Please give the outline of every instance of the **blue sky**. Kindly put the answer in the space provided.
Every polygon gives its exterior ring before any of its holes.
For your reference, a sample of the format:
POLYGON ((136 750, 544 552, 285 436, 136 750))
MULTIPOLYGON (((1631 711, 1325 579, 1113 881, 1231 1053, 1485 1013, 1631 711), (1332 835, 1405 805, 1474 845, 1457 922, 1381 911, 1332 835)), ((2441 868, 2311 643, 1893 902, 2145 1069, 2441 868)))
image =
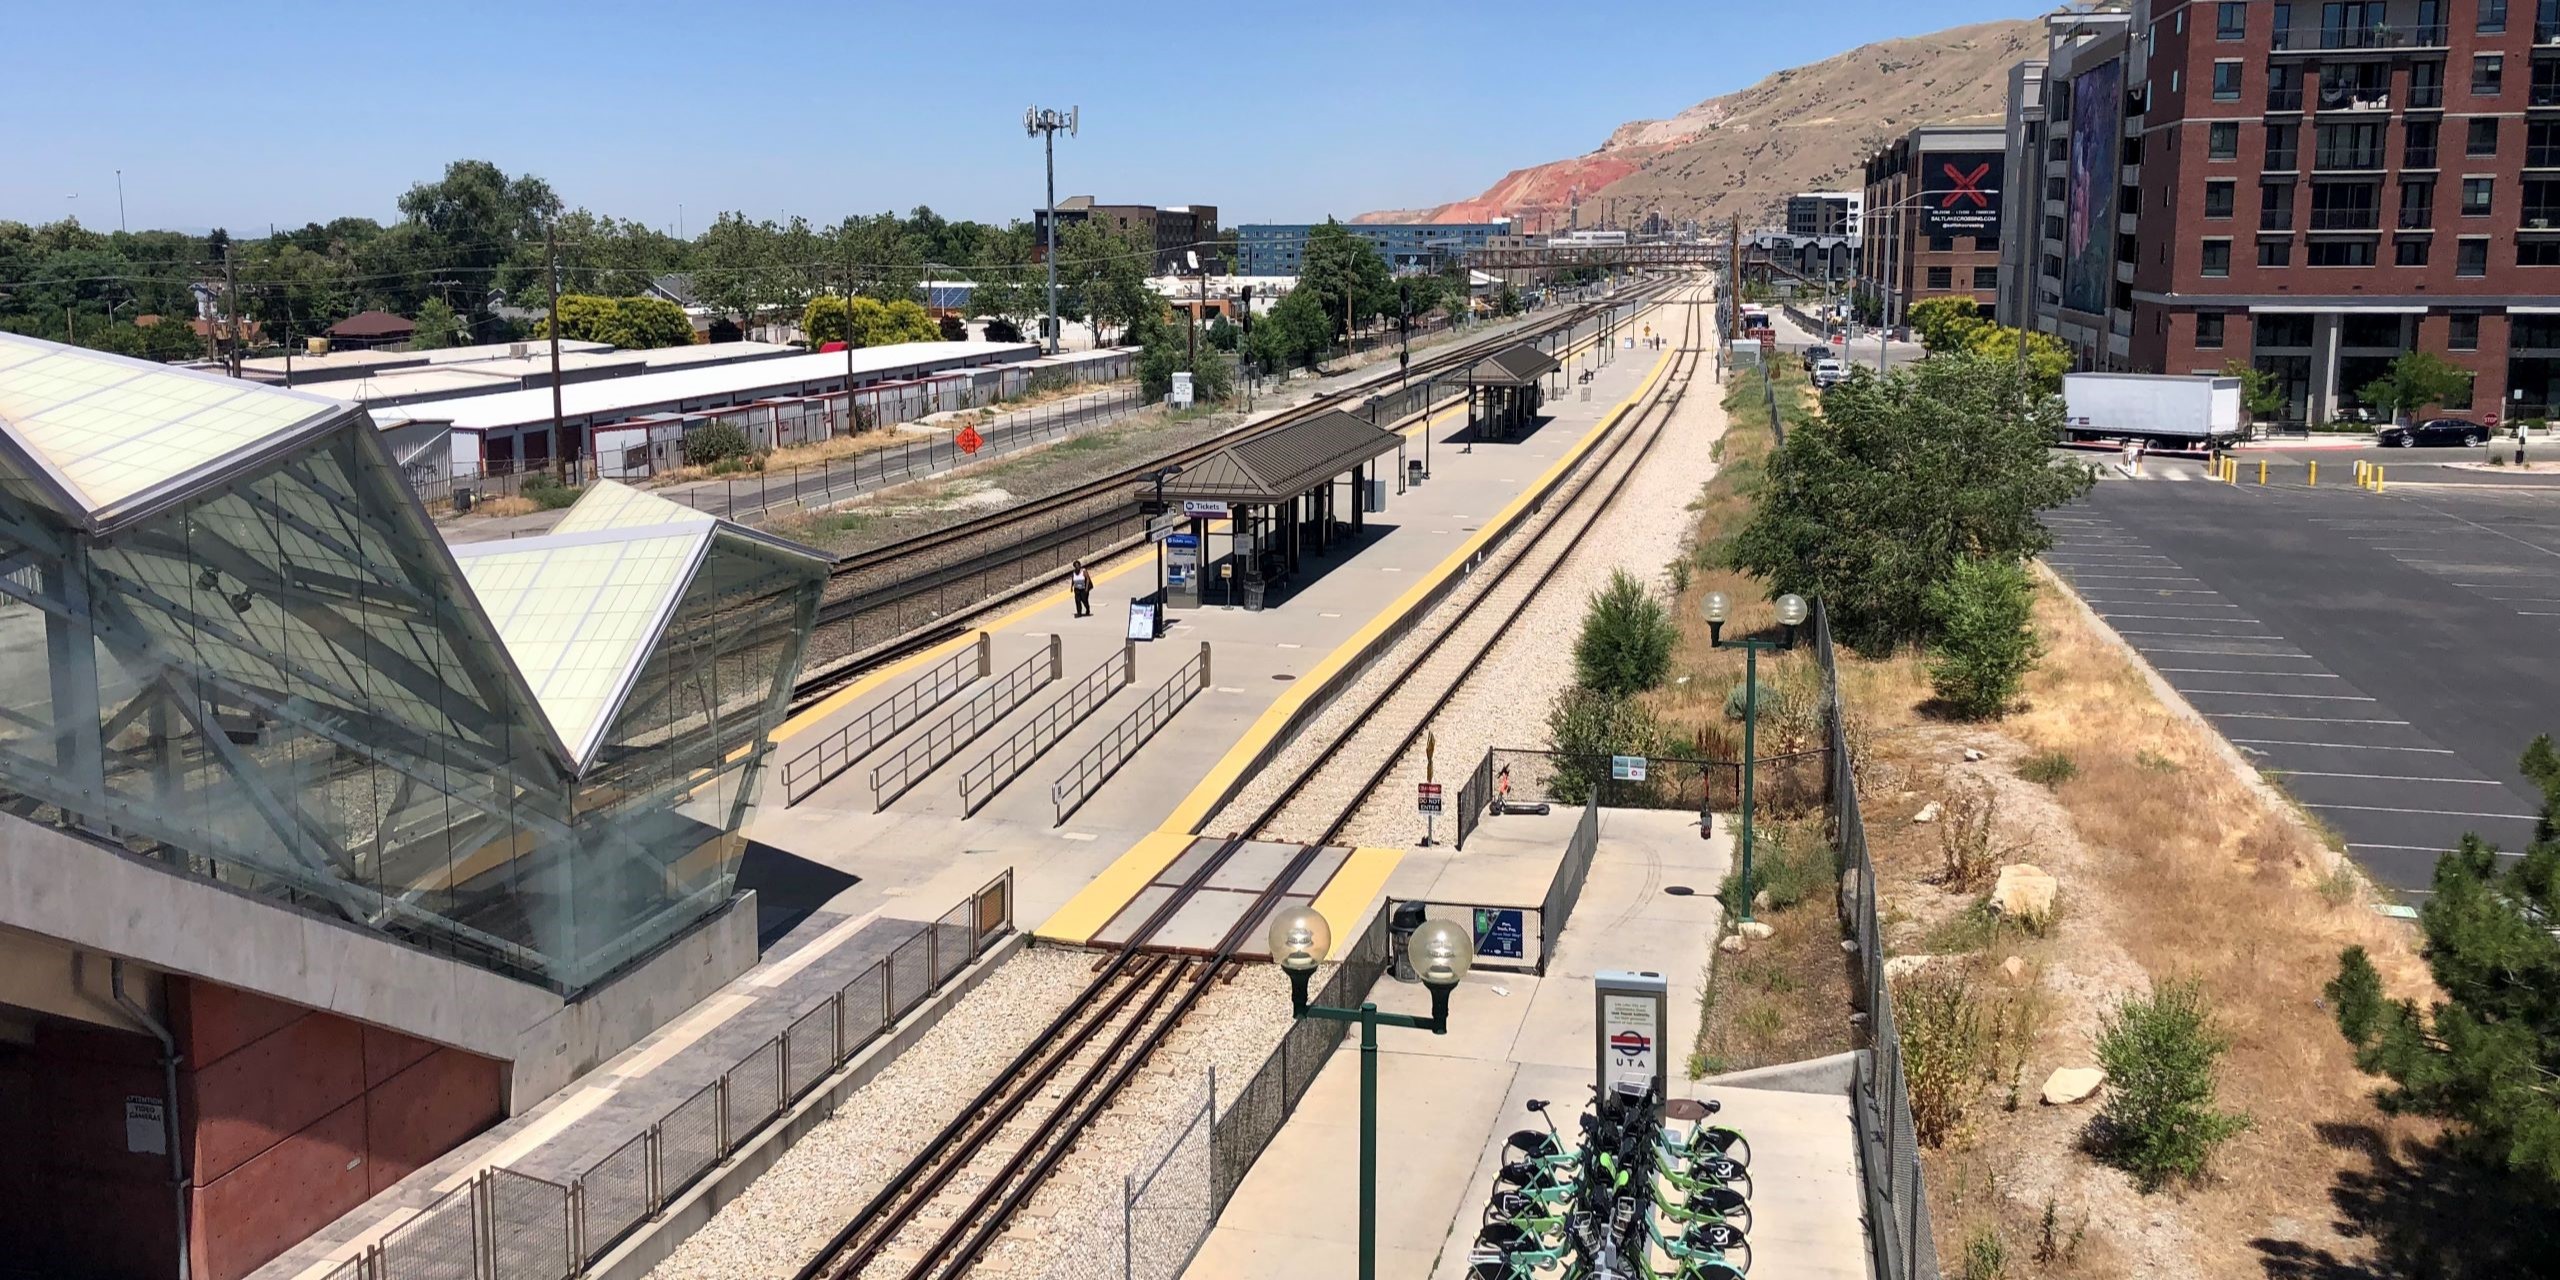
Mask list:
POLYGON ((1830 0, 1819 7, 1708 0, 1574 6, 1522 2, 984 4, 568 3, 224 6, 12 0, 11 98, 22 111, 0 157, 0 218, 116 226, 119 167, 131 226, 227 227, 239 235, 346 214, 391 218, 397 193, 463 156, 545 176, 569 203, 670 228, 698 231, 720 209, 821 219, 929 204, 949 217, 1023 217, 1040 202, 1040 150, 1019 125, 1025 105, 1082 106, 1084 131, 1059 143, 1059 193, 1150 203, 1213 202, 1225 222, 1301 220, 1470 197, 1509 169, 1591 150, 1622 120, 1658 116, 1869 40, 2042 11, 2017 0, 1830 0))

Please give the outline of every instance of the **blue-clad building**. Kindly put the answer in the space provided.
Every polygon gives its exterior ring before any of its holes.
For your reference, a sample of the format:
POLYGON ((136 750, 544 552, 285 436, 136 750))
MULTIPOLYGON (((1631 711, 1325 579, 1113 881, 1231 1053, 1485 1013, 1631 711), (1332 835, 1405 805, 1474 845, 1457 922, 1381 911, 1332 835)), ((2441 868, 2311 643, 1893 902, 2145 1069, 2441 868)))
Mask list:
MULTIPOLYGON (((1391 270, 1426 269, 1439 265, 1450 256, 1486 247, 1491 239, 1512 234, 1508 219, 1477 223, 1431 224, 1344 224, 1344 229, 1374 245, 1391 270)), ((1307 237, 1317 224, 1247 224, 1237 227, 1241 274, 1253 276, 1298 276, 1307 237)))

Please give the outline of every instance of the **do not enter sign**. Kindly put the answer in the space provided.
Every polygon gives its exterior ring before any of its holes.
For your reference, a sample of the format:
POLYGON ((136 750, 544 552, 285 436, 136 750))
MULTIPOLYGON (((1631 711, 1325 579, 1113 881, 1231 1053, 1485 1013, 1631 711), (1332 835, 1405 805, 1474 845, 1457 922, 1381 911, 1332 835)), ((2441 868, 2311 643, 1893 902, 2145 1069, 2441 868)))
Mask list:
POLYGON ((963 453, 973 455, 983 447, 984 439, 973 426, 964 426, 958 434, 955 441, 958 447, 963 453))

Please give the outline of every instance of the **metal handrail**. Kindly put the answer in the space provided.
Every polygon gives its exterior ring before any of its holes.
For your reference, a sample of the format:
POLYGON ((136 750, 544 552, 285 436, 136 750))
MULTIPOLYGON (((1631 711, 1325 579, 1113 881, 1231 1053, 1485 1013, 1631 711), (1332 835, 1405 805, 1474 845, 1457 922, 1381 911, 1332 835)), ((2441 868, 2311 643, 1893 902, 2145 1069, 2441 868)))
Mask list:
POLYGON ((1204 640, 1197 655, 1187 662, 1110 730, 1052 783, 1050 792, 1055 814, 1052 825, 1060 825, 1194 697, 1207 688, 1211 677, 1210 645, 1204 640))
POLYGON ((870 773, 876 813, 916 784, 1061 674, 1062 638, 1052 634, 1049 647, 1013 667, 870 773))
POLYGON ((785 763, 782 770, 786 807, 798 803, 953 696, 973 680, 986 678, 992 670, 991 635, 981 631, 975 644, 950 656, 855 719, 785 763))
POLYGON ((1038 713, 1032 721, 1003 739, 984 757, 963 771, 960 784, 965 816, 973 814, 1111 696, 1134 679, 1135 642, 1124 642, 1121 652, 1102 663, 1038 713))

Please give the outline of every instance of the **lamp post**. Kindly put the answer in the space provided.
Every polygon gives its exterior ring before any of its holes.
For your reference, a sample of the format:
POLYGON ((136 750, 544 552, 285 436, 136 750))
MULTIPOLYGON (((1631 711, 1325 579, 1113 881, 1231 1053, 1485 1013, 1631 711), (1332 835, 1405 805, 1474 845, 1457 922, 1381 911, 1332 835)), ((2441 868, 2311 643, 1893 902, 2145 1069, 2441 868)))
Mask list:
POLYGON ((1720 632, 1730 610, 1730 598, 1723 592, 1709 592, 1702 602, 1702 610, 1710 626, 1712 646, 1742 648, 1746 654, 1745 719, 1739 823, 1739 844, 1741 900, 1737 908, 1741 922, 1750 922, 1756 890, 1752 875, 1754 792, 1756 753, 1756 661, 1758 652, 1792 650, 1797 628, 1809 614, 1804 598, 1791 592, 1777 598, 1777 616, 1785 629, 1783 642, 1747 639, 1723 642, 1720 632))
POLYGON ((1294 1015, 1355 1024, 1361 1028, 1361 1098, 1359 1194, 1359 1280, 1375 1280, 1376 1198, 1377 1027, 1384 1025, 1426 1030, 1435 1035, 1445 1035, 1450 994, 1472 965, 1474 954, 1468 933, 1448 921, 1427 921, 1416 929, 1406 943, 1408 955, 1419 959, 1415 967, 1430 993, 1433 1013, 1427 1018, 1380 1012, 1374 1003, 1365 1003, 1357 1010, 1312 1005, 1308 988, 1319 960, 1331 950, 1330 928, 1323 916, 1309 907, 1282 912, 1271 924, 1268 938, 1271 954, 1290 977, 1294 1015))

